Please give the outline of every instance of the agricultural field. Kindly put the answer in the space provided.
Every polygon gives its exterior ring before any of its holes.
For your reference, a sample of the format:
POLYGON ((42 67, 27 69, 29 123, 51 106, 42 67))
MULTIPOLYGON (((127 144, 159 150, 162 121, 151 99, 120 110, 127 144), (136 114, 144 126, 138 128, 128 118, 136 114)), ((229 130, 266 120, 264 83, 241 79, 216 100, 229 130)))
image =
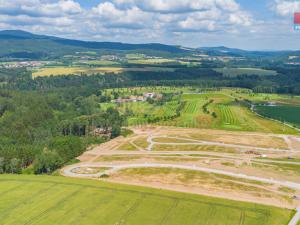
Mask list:
POLYGON ((222 92, 227 95, 233 98, 240 99, 238 100, 242 100, 244 99, 249 100, 254 104, 262 104, 271 102, 271 103, 283 105, 300 105, 300 96, 291 95, 277 94, 257 93, 252 92, 251 90, 245 89, 231 89, 227 88, 229 89, 222 89, 222 92))
MULTIPOLYGON (((254 102, 281 101, 292 98, 283 95, 247 94, 245 90, 224 89, 220 90, 207 90, 203 91, 189 88, 172 88, 158 87, 156 88, 149 88, 121 89, 107 90, 102 94, 109 95, 117 92, 120 99, 121 98, 132 95, 142 95, 143 93, 150 92, 160 93, 164 95, 173 94, 172 98, 162 104, 150 104, 147 102, 129 102, 121 104, 103 103, 101 107, 107 108, 112 107, 118 108, 121 113, 125 114, 129 112, 128 117, 128 125, 139 125, 152 124, 165 126, 169 126, 193 128, 220 129, 229 130, 252 131, 257 131, 273 133, 298 133, 298 131, 279 122, 272 121, 259 116, 250 110, 249 100, 254 102)), ((291 101, 295 102, 300 101, 299 97, 293 97, 291 101)), ((299 114, 291 112, 295 116, 299 114)))
POLYGON ((38 77, 49 76, 54 75, 52 76, 63 75, 79 75, 83 73, 87 74, 102 73, 120 73, 124 70, 122 68, 112 67, 101 67, 97 68, 81 67, 46 67, 48 68, 44 68, 38 69, 38 71, 32 73, 32 77, 34 78, 38 77))
POLYGON ((272 70, 266 70, 258 68, 221 68, 219 69, 215 69, 215 71, 216 71, 223 74, 223 76, 230 77, 234 77, 242 75, 250 75, 267 76, 273 76, 277 75, 277 72, 272 70))
POLYGON ((263 106, 259 105, 255 107, 255 111, 261 115, 270 118, 275 119, 281 121, 287 122, 294 125, 298 127, 300 127, 300 106, 286 105, 267 106, 263 106))
POLYGON ((149 65, 153 64, 154 65, 158 64, 173 63, 177 63, 177 61, 176 59, 162 58, 145 58, 147 57, 143 54, 126 54, 127 63, 130 64, 134 64, 149 65))
POLYGON ((2 175, 0 178, 0 191, 1 195, 0 200, 0 223, 8 225, 28 224, 41 225, 54 224, 58 221, 62 224, 80 224, 84 225, 97 224, 113 225, 117 224, 140 225, 167 224, 171 225, 194 224, 204 225, 208 224, 225 225, 239 224, 248 225, 270 224, 275 225, 287 224, 293 214, 292 210, 241 202, 236 202, 223 199, 171 192, 139 187, 135 187, 105 183, 97 181, 77 180, 67 178, 43 176, 38 177, 34 176, 24 176, 2 175))
POLYGON ((102 65, 92 65, 95 66, 99 66, 97 67, 78 66, 68 67, 46 67, 40 68, 35 71, 33 71, 32 76, 33 78, 40 77, 49 76, 70 75, 76 75, 85 74, 89 75, 94 74, 101 74, 112 73, 117 74, 121 73, 125 71, 135 71, 139 72, 150 71, 172 71, 175 69, 163 67, 153 67, 133 68, 124 68, 117 65, 105 65, 105 63, 102 67, 102 65))

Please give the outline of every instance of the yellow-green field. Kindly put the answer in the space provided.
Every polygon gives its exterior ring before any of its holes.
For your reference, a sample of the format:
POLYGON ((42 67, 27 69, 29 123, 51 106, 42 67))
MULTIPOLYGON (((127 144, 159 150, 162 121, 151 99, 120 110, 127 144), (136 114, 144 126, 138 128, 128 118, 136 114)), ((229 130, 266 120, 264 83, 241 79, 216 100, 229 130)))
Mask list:
POLYGON ((112 67, 107 66, 103 67, 84 67, 74 66, 72 67, 49 67, 41 68, 36 71, 33 72, 32 75, 33 78, 40 77, 54 76, 65 75, 78 75, 85 74, 89 75, 96 74, 101 74, 112 73, 117 74, 121 73, 125 71, 134 71, 138 72, 151 71, 155 71, 157 72, 162 71, 166 71, 171 72, 175 70, 173 68, 161 67, 150 67, 150 66, 139 68, 134 68, 112 67))
POLYGON ((106 183, 98 181, 86 180, 79 180, 59 177, 41 176, 30 176, 0 175, 0 224, 7 225, 23 225, 27 224, 42 225, 66 224, 98 225, 157 225, 161 224, 166 225, 213 225, 283 225, 288 223, 294 212, 290 210, 256 204, 239 202, 216 198, 145 188, 106 183))
POLYGON ((117 67, 99 67, 95 68, 83 67, 50 67, 48 68, 42 68, 35 72, 33 72, 32 76, 33 78, 40 77, 49 76, 54 75, 52 76, 63 75, 75 75, 86 74, 105 73, 121 73, 123 70, 123 68, 117 67))

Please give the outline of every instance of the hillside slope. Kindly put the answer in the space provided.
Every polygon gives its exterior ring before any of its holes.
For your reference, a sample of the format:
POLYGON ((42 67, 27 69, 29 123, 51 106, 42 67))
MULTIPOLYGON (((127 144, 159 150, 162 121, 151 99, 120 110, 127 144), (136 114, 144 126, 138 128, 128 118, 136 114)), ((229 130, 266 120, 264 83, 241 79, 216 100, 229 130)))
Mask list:
POLYGON ((159 53, 183 53, 187 51, 177 46, 158 44, 159 43, 141 44, 129 44, 117 42, 93 42, 74 40, 42 35, 36 35, 28 32, 17 30, 5 30, 0 32, 0 57, 15 58, 29 58, 33 59, 46 58, 51 58, 65 55, 77 52, 90 51, 102 52, 105 51, 137 51, 142 52, 147 51, 159 53))

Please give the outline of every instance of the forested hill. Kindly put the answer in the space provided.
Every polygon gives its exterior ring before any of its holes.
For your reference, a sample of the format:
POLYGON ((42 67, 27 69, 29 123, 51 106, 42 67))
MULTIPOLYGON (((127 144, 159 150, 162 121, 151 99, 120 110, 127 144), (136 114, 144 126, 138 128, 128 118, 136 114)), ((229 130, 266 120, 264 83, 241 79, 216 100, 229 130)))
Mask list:
POLYGON ((183 53, 187 51, 182 49, 178 46, 166 45, 156 43, 142 44, 130 44, 115 42, 93 42, 74 40, 60 38, 56 37, 41 35, 36 35, 28 32, 17 30, 7 30, 3 31, 0 31, 0 57, 22 58, 26 58, 37 59, 46 58, 57 57, 69 54, 74 54, 74 52, 87 51, 135 51, 145 52, 167 53, 183 53))
POLYGON ((92 52, 98 55, 120 53, 141 53, 158 57, 165 56, 170 57, 186 55, 203 54, 211 56, 219 56, 242 57, 250 59, 270 59, 274 60, 287 58, 291 55, 296 56, 300 56, 300 51, 248 51, 240 49, 221 47, 186 48, 179 46, 161 44, 157 43, 139 44, 132 44, 117 42, 105 42, 87 41, 67 39, 43 35, 38 35, 19 30, 5 30, 0 32, 0 59, 5 61, 13 59, 23 59, 44 60, 56 58, 61 58, 67 55, 73 55, 77 52, 86 53, 92 52))

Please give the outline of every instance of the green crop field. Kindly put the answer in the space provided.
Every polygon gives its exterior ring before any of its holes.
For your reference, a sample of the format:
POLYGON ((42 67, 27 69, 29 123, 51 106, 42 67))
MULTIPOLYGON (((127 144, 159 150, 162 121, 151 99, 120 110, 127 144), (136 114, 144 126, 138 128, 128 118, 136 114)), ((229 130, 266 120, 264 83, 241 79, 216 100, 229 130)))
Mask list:
POLYGON ((55 76, 60 75, 71 75, 69 74, 75 75, 79 75, 83 73, 85 74, 104 73, 119 73, 123 71, 123 69, 118 67, 100 67, 96 68, 82 67, 49 67, 47 68, 42 68, 35 72, 33 72, 32 76, 33 78, 38 77, 51 76, 51 75, 55 76))
POLYGON ((240 103, 236 103, 234 98, 227 95, 226 92, 220 91, 222 92, 215 92, 203 94, 193 94, 195 95, 185 94, 182 95, 182 100, 186 102, 185 106, 181 112, 180 116, 170 121, 161 123, 163 125, 167 125, 183 127, 202 128, 208 128, 229 130, 252 131, 256 131, 278 133, 296 133, 296 131, 288 127, 276 122, 261 118, 256 115, 245 105, 240 103), (207 106, 208 112, 204 113, 203 106, 211 100, 214 101, 207 106), (216 118, 211 114, 215 112, 216 118))
POLYGON ((88 180, 79 180, 60 177, 40 176, 30 176, 0 175, 0 224, 10 225, 23 225, 27 224, 42 225, 64 224, 101 225, 142 225, 184 225, 194 224, 203 225, 211 224, 218 225, 283 225, 288 223, 294 213, 291 210, 256 204, 239 202, 216 198, 146 188, 112 184, 104 182, 88 180))
POLYGON ((234 98, 241 99, 246 99, 250 100, 255 104, 265 103, 268 102, 273 102, 279 104, 281 104, 300 105, 300 96, 291 95, 279 94, 256 93, 255 93, 250 90, 246 89, 222 89, 222 93, 226 94, 234 98))
POLYGON ((155 72, 164 71, 174 71, 174 69, 173 68, 161 67, 153 67, 147 66, 149 67, 135 68, 127 68, 116 65, 94 65, 96 64, 92 65, 97 67, 80 66, 64 67, 62 66, 58 67, 48 67, 40 68, 35 71, 33 71, 32 76, 33 78, 40 77, 54 76, 65 75, 78 75, 85 74, 89 75, 96 74, 103 74, 112 73, 117 74, 121 73, 125 71, 134 71, 138 72, 151 71, 157 71, 155 72))
POLYGON ((300 106, 284 105, 279 105, 277 106, 256 106, 255 108, 258 113, 266 117, 271 118, 282 121, 290 123, 295 125, 299 127, 300 125, 300 106))
MULTIPOLYGON (((120 98, 133 95, 141 95, 146 92, 152 92, 166 94, 173 93, 173 98, 162 104, 151 104, 147 102, 132 102, 120 104, 106 103, 101 104, 101 108, 116 107, 122 113, 130 111, 131 113, 128 117, 128 125, 138 125, 153 124, 165 126, 171 126, 193 128, 222 129, 226 130, 249 131, 254 131, 291 134, 298 133, 296 130, 289 127, 278 122, 272 121, 258 116, 250 110, 249 105, 245 100, 250 100, 254 102, 265 102, 270 101, 279 102, 289 100, 296 103, 300 100, 297 96, 292 98, 284 95, 260 94, 247 93, 246 89, 239 90, 229 89, 200 91, 187 88, 171 88, 161 87, 149 88, 115 89, 109 89, 105 91, 104 95, 109 95, 114 92, 118 92, 120 98)), ((293 111, 293 115, 297 116, 299 112, 293 111)))

